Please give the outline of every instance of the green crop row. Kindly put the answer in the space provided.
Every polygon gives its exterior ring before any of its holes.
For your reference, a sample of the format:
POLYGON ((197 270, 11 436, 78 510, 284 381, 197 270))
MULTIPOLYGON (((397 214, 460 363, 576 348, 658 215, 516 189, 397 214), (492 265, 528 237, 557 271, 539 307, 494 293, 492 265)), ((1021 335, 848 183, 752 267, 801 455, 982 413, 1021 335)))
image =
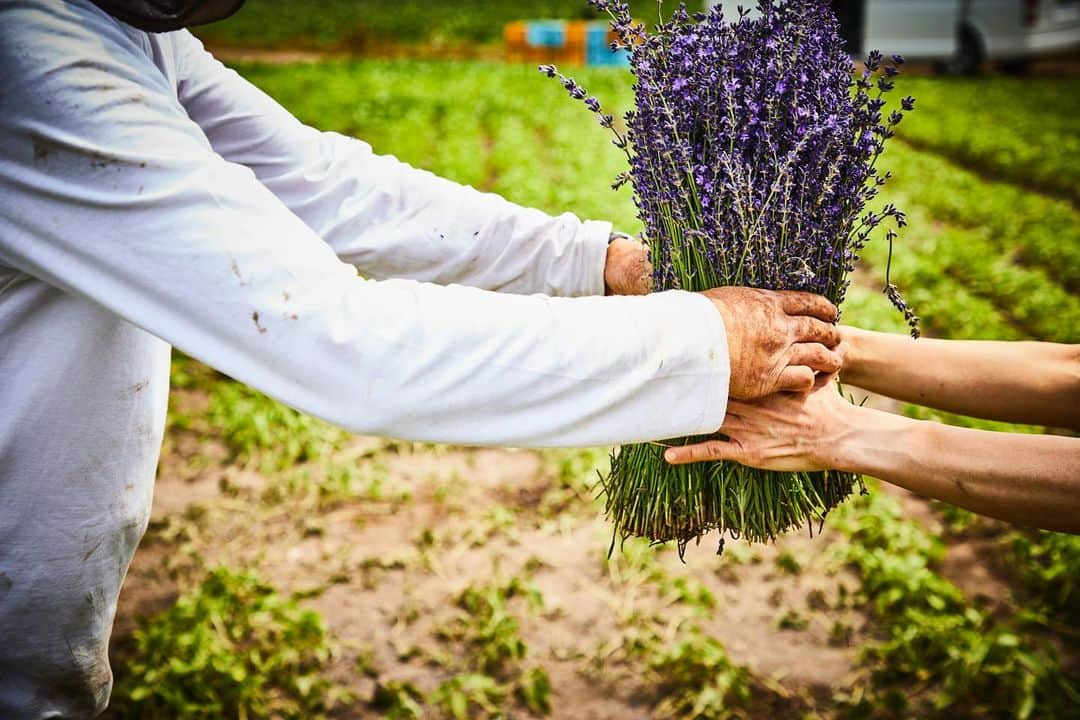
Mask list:
POLYGON ((1061 623, 1072 630, 1073 638, 1080 629, 1080 536, 1057 533, 1016 530, 1005 534, 1001 541, 1010 566, 1017 572, 1019 580, 1028 598, 1033 600, 1029 609, 1042 614, 1050 621, 1061 623))
POLYGON ((755 673, 752 669, 733 660, 722 643, 701 627, 700 621, 717 613, 718 601, 705 585, 691 575, 671 573, 660 560, 663 549, 637 537, 622 543, 615 553, 602 559, 603 571, 627 602, 618 609, 616 636, 599 644, 591 662, 598 681, 620 685, 629 682, 653 689, 651 717, 673 720, 730 720, 757 716, 752 711, 766 704, 781 717, 800 717, 807 708, 800 698, 791 697, 774 682, 755 673), (635 605, 634 598, 648 596, 660 602, 664 610, 643 610, 635 605), (623 679, 620 668, 628 674, 623 679))
MULTIPOLYGON (((322 0, 318 3, 299 5, 289 0, 261 0, 249 4, 229 20, 198 29, 198 34, 208 42, 261 48, 281 46, 363 50, 367 45, 391 42, 426 42, 434 45, 469 42, 489 42, 501 40, 504 24, 515 20, 552 18, 571 19, 600 17, 582 0, 519 0, 509 1, 459 0, 443 3, 426 0, 399 0, 391 4, 374 0, 322 0)), ((657 18, 657 3, 653 0, 629 0, 636 17, 651 20, 657 18)), ((688 4, 692 9, 702 7, 703 0, 691 0, 688 4)))
MULTIPOLYGON (((639 228, 629 192, 614 193, 609 187, 614 175, 624 169, 625 161, 585 107, 569 102, 562 87, 527 66, 453 62, 400 62, 370 61, 282 67, 248 65, 243 72, 304 120, 320 128, 356 136, 372 144, 375 150, 444 176, 553 213, 572 211, 582 216, 608 219, 631 232, 639 228)), ((582 83, 620 110, 628 107, 630 75, 616 70, 592 69, 580 73, 582 83)))
POLYGON ((521 635, 516 600, 521 599, 535 612, 543 607, 543 598, 532 584, 522 577, 467 587, 456 598, 461 612, 437 632, 441 640, 455 645, 454 654, 432 659, 455 673, 427 695, 411 682, 380 678, 377 670, 366 660, 362 660, 363 671, 376 679, 376 687, 369 704, 385 718, 412 719, 425 717, 425 706, 437 712, 437 716, 459 720, 492 720, 516 715, 519 707, 534 715, 551 714, 551 684, 547 672, 539 665, 524 666, 529 651, 521 635))
POLYGON ((931 717, 1074 718, 1080 715, 1080 686, 1064 672, 1046 639, 1027 631, 1024 623, 996 617, 968 602, 961 591, 933 569, 945 552, 944 544, 915 521, 903 519, 898 502, 874 489, 871 494, 842 506, 833 521, 835 526, 850 537, 850 544, 840 549, 841 557, 861 575, 861 597, 871 608, 885 639, 865 646, 860 653, 871 682, 866 693, 848 698, 852 717, 931 717))
POLYGON ((1080 292, 1080 214, 1071 203, 1023 190, 1012 184, 988 180, 942 157, 899 143, 887 152, 881 161, 894 175, 883 194, 891 198, 894 193, 902 193, 937 219, 965 229, 982 231, 997 252, 1024 265, 1041 269, 1071 292, 1080 292))
MULTIPOLYGON (((987 231, 942 225, 918 205, 904 202, 903 193, 894 193, 892 197, 908 209, 909 224, 895 245, 892 257, 892 278, 909 297, 917 312, 925 318, 930 326, 950 336, 1019 339, 1026 337, 1061 342, 1075 341, 1080 323, 1080 299, 1052 281, 1043 270, 1015 265, 999 253, 987 231), (969 336, 973 315, 989 324, 990 328, 969 336), (991 308, 1000 316, 995 322, 991 308), (961 303, 955 302, 962 288, 961 303)), ((868 245, 864 256, 878 277, 883 278, 888 262, 888 244, 881 239, 868 245)))
POLYGON ((123 666, 111 700, 112 716, 148 720, 201 720, 207 718, 271 718, 296 719, 323 718, 346 695, 324 672, 332 656, 323 619, 316 612, 299 607, 295 600, 283 597, 256 574, 220 567, 209 571, 200 583, 183 593, 171 608, 142 620, 122 658, 123 666))
MULTIPOLYGON (((932 260, 914 253, 905 243, 894 251, 891 266, 891 280, 898 285, 909 303, 922 318, 924 329, 938 336, 957 338, 988 338, 1006 340, 1028 339, 1027 335, 1013 324, 990 300, 973 294, 958 280, 942 273, 932 260)), ((872 244, 865 254, 870 261, 875 283, 879 286, 884 283, 887 249, 872 244)))
POLYGON ((243 384, 228 380, 220 380, 211 386, 208 410, 205 417, 211 431, 217 433, 229 449, 234 459, 243 462, 257 462, 265 471, 283 470, 295 464, 320 458, 343 444, 348 437, 347 432, 304 413, 295 410, 243 384))
POLYGON ((1016 78, 930 78, 904 77, 898 91, 917 97, 917 108, 901 125, 900 136, 913 145, 951 158, 978 171, 1027 187, 1043 190, 1075 201, 1080 200, 1080 117, 1076 112, 1075 98, 1080 94, 1080 80, 1075 77, 1040 78, 1036 81, 1016 78))

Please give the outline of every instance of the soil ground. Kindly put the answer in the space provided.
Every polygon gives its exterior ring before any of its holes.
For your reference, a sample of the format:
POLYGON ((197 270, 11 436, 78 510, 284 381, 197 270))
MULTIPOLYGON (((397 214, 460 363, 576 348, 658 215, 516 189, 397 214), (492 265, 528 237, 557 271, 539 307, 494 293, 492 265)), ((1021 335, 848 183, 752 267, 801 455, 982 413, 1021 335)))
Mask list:
MULTIPOLYGON (((334 455, 333 465, 353 465, 364 479, 352 493, 322 502, 310 493, 282 494, 283 479, 307 471, 318 481, 322 464, 265 473, 229 460, 225 446, 195 430, 173 428, 163 450, 150 529, 128 575, 118 609, 115 642, 122 645, 135 627, 135 618, 166 608, 176 597, 178 577, 198 565, 256 566, 282 593, 298 593, 325 618, 339 651, 332 668, 334 678, 362 698, 370 697, 375 681, 356 670, 358 657, 370 655, 381 679, 409 680, 427 692, 451 674, 440 660, 454 650, 439 641, 438 630, 459 612, 454 600, 464 587, 527 575, 544 597, 541 612, 523 612, 522 634, 531 661, 541 663, 551 676, 553 717, 607 719, 649 718, 655 697, 631 677, 619 656, 620 620, 632 614, 675 614, 671 603, 651 592, 633 564, 635 546, 605 562, 612 536, 598 505, 574 474, 587 475, 592 455, 415 445, 357 437, 334 455)), ((857 608, 835 601, 840 586, 856 591, 859 581, 831 559, 830 549, 844 540, 826 525, 820 533, 792 533, 769 546, 727 540, 724 555, 716 556, 716 537, 688 547, 683 564, 672 547, 660 550, 662 564, 672 576, 698 579, 715 597, 716 607, 698 622, 727 648, 733 659, 778 682, 789 694, 825 699, 850 685, 857 670, 857 649, 873 634, 873 626, 857 608), (793 556, 801 568, 793 574, 776 563, 781 554, 793 556), (780 629, 784 614, 806 621, 801 629, 780 629), (840 624, 848 633, 839 645, 831 629, 840 624)), ((973 596, 992 604, 1008 602, 1009 592, 985 557, 991 547, 975 539, 950 544, 944 572, 973 596)), ((197 412, 207 401, 200 390, 173 391, 174 407, 197 412)), ((936 523, 926 501, 903 494, 909 514, 936 523)), ((379 717, 361 701, 340 713, 349 718, 379 717)))

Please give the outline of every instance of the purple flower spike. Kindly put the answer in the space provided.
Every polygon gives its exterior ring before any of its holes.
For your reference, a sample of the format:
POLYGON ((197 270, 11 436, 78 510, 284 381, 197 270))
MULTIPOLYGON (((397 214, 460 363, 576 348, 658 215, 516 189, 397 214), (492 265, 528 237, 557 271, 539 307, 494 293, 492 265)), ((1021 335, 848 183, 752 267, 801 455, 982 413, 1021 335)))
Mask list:
MULTIPOLYGON (((614 136, 613 143, 629 158, 629 172, 615 182, 632 184, 637 211, 652 249, 655 288, 699 290, 734 284, 818 292, 839 304, 849 285, 848 275, 871 236, 907 220, 892 204, 877 212, 873 202, 889 175, 877 173, 874 165, 904 114, 887 108, 886 94, 893 90, 903 58, 871 51, 858 75, 846 53, 828 0, 758 0, 758 13, 729 22, 719 10, 697 15, 678 9, 649 34, 634 24, 625 0, 592 0, 592 6, 610 15, 617 38, 635 38, 630 55, 635 81, 635 109, 626 116, 626 133, 621 133, 596 97, 549 65, 540 70, 560 81, 571 97, 582 102, 614 136)), ((914 100, 907 96, 900 102, 904 113, 913 109, 914 100)))

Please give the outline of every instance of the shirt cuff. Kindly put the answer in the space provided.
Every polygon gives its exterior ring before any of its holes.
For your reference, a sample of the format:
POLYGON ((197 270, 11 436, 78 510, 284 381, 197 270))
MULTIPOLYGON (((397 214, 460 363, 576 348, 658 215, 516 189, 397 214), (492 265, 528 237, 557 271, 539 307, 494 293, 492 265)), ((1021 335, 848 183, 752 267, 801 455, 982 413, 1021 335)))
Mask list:
POLYGON ((693 297, 695 307, 701 308, 699 321, 695 324, 709 341, 698 344, 706 356, 701 360, 710 377, 700 419, 693 434, 698 435, 709 435, 715 433, 721 427, 726 416, 730 378, 730 359, 725 326, 721 315, 711 300, 704 296, 696 293, 680 293, 693 297))
POLYGON ((606 262, 607 252, 612 226, 611 222, 590 220, 583 223, 579 231, 580 253, 579 273, 575 285, 578 289, 577 296, 605 295, 604 273, 606 262))

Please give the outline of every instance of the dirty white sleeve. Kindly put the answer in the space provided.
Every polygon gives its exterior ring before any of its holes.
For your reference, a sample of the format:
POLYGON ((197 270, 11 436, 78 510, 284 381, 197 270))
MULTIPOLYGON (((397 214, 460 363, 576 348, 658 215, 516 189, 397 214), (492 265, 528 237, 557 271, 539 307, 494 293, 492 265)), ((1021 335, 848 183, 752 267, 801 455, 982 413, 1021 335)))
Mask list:
POLYGON ((216 151, 228 160, 251 168, 259 180, 345 260, 357 266, 363 275, 376 279, 405 278, 444 284, 456 283, 505 292, 567 296, 600 295, 604 292, 603 271, 611 223, 580 220, 569 212, 556 216, 516 205, 495 194, 484 193, 411 167, 391 156, 377 155, 367 143, 332 132, 320 132, 303 124, 262 91, 212 57, 191 34, 185 31, 172 35, 177 55, 178 97, 188 114, 204 131, 216 151))
POLYGON ((641 298, 560 298, 503 294, 459 286, 445 287, 408 280, 366 281, 251 172, 216 153, 141 45, 116 25, 64 27, 63 42, 42 50, 42 40, 24 27, 0 37, 0 261, 101 305, 220 370, 295 407, 354 431, 421 440, 517 446, 579 446, 654 439, 716 430, 724 416, 729 372, 725 334, 719 314, 702 296, 674 291, 641 298))

